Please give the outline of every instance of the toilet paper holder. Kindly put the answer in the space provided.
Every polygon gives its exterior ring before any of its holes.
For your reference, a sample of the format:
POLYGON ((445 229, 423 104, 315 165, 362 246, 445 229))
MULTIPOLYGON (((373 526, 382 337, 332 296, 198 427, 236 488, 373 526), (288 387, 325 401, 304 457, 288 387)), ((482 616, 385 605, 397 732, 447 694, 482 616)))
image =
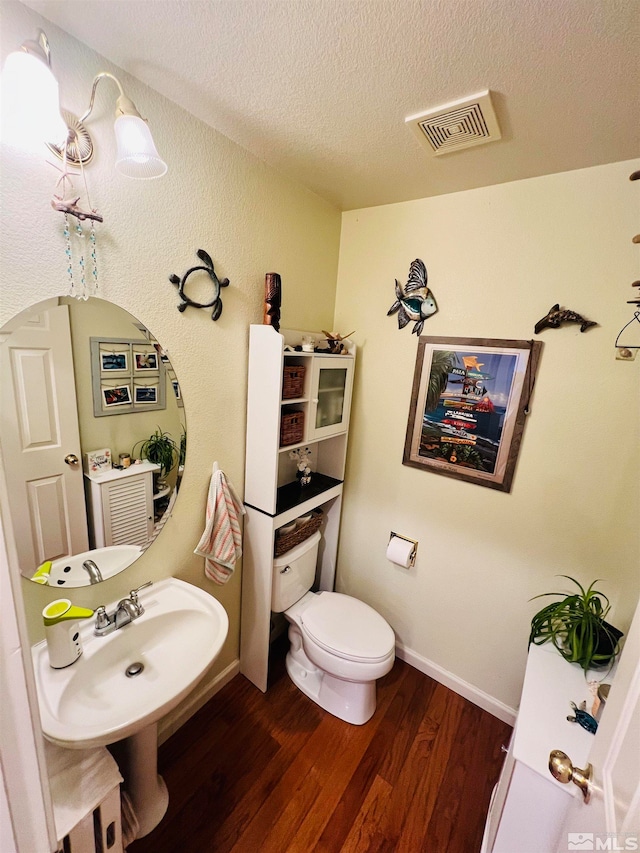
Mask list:
POLYGON ((398 538, 407 542, 412 543, 413 547, 410 556, 410 560, 408 568, 414 568, 416 558, 418 545, 418 541, 391 531, 390 536, 389 542, 391 542, 393 538, 398 538))

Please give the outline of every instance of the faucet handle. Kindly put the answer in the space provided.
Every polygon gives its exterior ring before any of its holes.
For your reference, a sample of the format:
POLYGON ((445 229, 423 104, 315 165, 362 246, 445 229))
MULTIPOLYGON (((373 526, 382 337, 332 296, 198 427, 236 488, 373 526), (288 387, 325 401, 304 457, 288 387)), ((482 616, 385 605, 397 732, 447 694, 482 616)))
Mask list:
POLYGON ((109 626, 110 622, 109 618, 107 614, 104 604, 97 607, 95 612, 96 616, 95 629, 99 630, 104 629, 109 626))
POLYGON ((146 588, 152 585, 153 583, 152 581, 148 581, 136 589, 130 591, 130 598, 134 603, 138 604, 138 594, 141 590, 146 588))

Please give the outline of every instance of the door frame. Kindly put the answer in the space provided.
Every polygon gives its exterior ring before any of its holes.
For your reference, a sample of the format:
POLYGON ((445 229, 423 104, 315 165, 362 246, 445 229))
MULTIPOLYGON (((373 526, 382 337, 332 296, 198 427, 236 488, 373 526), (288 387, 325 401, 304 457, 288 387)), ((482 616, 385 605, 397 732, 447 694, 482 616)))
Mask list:
MULTIPOLYGON (((0 728, 0 776, 6 793, 10 824, 3 820, 1 840, 5 850, 44 852, 58 849, 51 795, 44 750, 44 742, 39 718, 37 697, 21 587, 22 577, 10 567, 17 564, 17 553, 11 527, 0 514, 0 593, 3 604, 3 617, 0 622, 0 714, 2 721, 0 728)), ((8 497, 0 447, 0 506, 7 506, 8 497)))

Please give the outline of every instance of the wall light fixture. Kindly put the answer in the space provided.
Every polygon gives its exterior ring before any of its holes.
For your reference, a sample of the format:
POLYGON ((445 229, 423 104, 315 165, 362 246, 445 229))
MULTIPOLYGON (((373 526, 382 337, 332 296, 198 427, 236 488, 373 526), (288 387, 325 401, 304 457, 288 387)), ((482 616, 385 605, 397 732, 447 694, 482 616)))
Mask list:
POLYGON ((82 166, 90 162, 94 151, 93 141, 84 123, 93 111, 97 86, 102 79, 110 79, 118 86, 119 95, 116 101, 116 118, 114 128, 117 143, 116 170, 127 177, 145 179, 161 177, 167 172, 167 165, 158 154, 149 128, 131 100, 127 97, 119 80, 109 72, 101 72, 94 79, 88 108, 79 118, 60 107, 57 82, 51 70, 51 52, 45 32, 39 31, 38 41, 26 41, 21 48, 8 56, 2 74, 4 120, 10 119, 11 128, 10 139, 15 144, 19 139, 32 144, 36 140, 44 141, 54 154, 71 165, 82 166))

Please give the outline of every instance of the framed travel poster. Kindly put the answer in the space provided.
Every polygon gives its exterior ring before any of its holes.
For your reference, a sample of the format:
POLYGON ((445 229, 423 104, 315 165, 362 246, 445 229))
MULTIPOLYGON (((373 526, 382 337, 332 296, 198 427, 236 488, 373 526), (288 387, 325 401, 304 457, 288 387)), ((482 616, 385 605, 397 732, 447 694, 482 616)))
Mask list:
POLYGON ((419 340, 403 459, 404 464, 502 491, 510 491, 542 343, 535 341, 435 337, 423 336, 419 340))

